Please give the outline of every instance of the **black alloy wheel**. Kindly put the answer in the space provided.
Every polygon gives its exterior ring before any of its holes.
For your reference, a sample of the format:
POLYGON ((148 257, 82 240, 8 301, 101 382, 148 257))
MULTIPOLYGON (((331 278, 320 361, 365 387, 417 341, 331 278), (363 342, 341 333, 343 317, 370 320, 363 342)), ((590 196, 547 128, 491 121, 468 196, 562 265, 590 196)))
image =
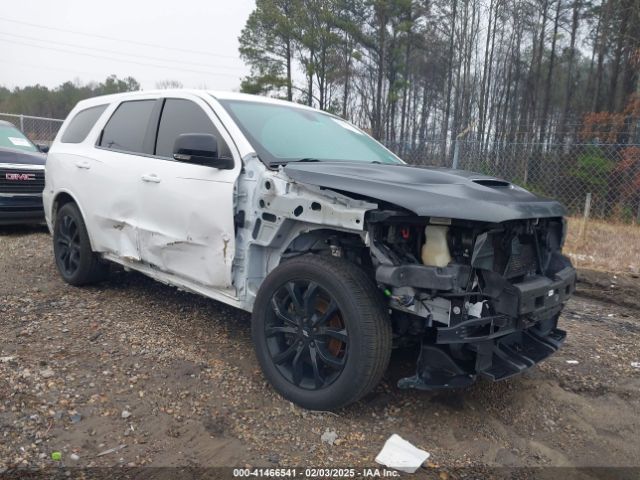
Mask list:
POLYGON ((257 358, 268 381, 285 398, 305 408, 316 410, 333 410, 357 401, 372 390, 380 381, 388 364, 391 350, 391 325, 382 294, 370 277, 361 267, 344 259, 325 255, 307 254, 284 261, 269 274, 261 284, 253 307, 252 326, 252 337, 257 358))
POLYGON ((270 321, 265 324, 265 335, 267 339, 267 347, 272 360, 282 375, 295 385, 306 389, 315 390, 323 388, 334 382, 344 369, 349 352, 349 336, 336 300, 314 281, 288 281, 276 291, 271 299, 271 311, 268 316, 270 321))
POLYGON ((65 214, 59 219, 60 225, 55 240, 56 248, 55 250, 58 267, 65 276, 72 277, 78 270, 80 266, 80 254, 81 250, 79 229, 75 220, 70 214, 65 214))

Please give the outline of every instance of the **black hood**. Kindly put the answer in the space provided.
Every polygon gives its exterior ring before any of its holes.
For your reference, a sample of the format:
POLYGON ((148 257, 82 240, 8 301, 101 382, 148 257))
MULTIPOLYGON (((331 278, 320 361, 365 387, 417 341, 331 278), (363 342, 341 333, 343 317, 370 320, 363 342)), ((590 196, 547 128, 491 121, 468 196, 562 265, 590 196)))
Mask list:
POLYGON ((301 163, 288 163, 283 170, 293 180, 346 193, 351 193, 390 203, 408 210, 419 216, 452 218, 497 223, 510 220, 563 216, 567 212, 560 203, 537 196, 517 186, 496 178, 461 170, 403 165, 365 164, 341 162, 305 162, 301 163))
POLYGON ((46 155, 38 152, 32 152, 0 147, 0 163, 24 164, 27 165, 45 165, 46 159, 46 155))

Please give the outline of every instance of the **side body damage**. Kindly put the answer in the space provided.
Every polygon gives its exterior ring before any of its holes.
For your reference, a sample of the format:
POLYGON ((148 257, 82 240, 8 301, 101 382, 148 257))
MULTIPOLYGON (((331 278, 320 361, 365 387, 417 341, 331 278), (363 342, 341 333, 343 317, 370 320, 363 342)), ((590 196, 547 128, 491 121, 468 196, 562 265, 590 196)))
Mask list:
POLYGON ((435 171, 429 186, 429 171, 406 166, 363 166, 365 176, 379 175, 377 187, 352 191, 366 182, 354 179, 355 188, 350 188, 344 176, 334 181, 342 166, 332 169, 324 165, 291 165, 276 171, 265 169, 255 157, 245 159, 245 170, 240 176, 236 197, 237 239, 233 275, 236 292, 249 310, 262 281, 271 270, 289 258, 310 253, 342 257, 359 265, 374 279, 390 307, 395 346, 420 344, 416 375, 399 381, 401 388, 432 389, 470 385, 479 375, 492 380, 506 379, 538 363, 557 350, 563 342, 566 333, 556 327, 562 307, 575 289, 575 271, 561 251, 565 230, 562 207, 558 203, 535 196, 506 182, 465 172, 435 171), (468 191, 482 205, 461 209, 456 217, 450 208, 438 207, 452 203, 447 196, 454 194, 461 203, 468 191), (419 174, 422 203, 416 202, 416 188, 405 188, 405 203, 400 188, 404 180, 397 175, 415 178, 419 174), (322 168, 327 175, 317 175, 322 168), (431 186, 437 192, 430 196, 431 186))

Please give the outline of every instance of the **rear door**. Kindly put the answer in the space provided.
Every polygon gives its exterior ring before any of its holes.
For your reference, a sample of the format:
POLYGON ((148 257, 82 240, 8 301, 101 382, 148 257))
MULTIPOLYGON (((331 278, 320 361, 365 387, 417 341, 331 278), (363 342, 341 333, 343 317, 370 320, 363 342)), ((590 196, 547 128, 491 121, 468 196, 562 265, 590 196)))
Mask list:
POLYGON ((231 268, 235 250, 234 227, 234 186, 240 169, 241 161, 229 135, 208 103, 198 97, 186 95, 164 99, 158 126, 154 156, 142 159, 143 164, 139 230, 139 251, 142 260, 158 268, 191 282, 210 287, 227 288, 231 286, 231 268), (211 167, 173 160, 173 147, 177 136, 187 133, 205 133, 216 135, 219 153, 234 157, 235 167, 231 170, 221 170, 211 167))
POLYGON ((92 156, 92 160, 84 163, 81 159, 77 165, 80 170, 86 168, 88 181, 82 185, 88 228, 92 235, 93 248, 97 251, 112 253, 127 260, 140 260, 138 245, 138 232, 141 219, 141 200, 140 196, 143 192, 141 177, 146 167, 141 160, 153 154, 156 127, 162 102, 156 97, 122 101, 110 116, 103 128, 92 156))

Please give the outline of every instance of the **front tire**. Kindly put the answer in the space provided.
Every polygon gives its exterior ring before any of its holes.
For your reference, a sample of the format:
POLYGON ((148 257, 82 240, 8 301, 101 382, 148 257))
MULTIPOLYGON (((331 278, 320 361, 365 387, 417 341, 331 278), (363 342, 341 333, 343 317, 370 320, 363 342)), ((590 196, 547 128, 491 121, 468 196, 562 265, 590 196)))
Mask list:
POLYGON ((78 207, 73 203, 66 203, 57 212, 53 235, 53 248, 57 268, 64 281, 75 286, 88 285, 102 280, 108 275, 108 267, 92 250, 86 227, 78 207))
POLYGON ((276 268, 264 281, 257 295, 252 318, 252 335, 257 358, 268 381, 285 398, 305 408, 315 410, 333 410, 357 401, 369 392, 378 384, 388 365, 391 351, 391 324, 379 290, 363 270, 356 265, 339 258, 315 255, 305 255, 285 262, 276 268))

